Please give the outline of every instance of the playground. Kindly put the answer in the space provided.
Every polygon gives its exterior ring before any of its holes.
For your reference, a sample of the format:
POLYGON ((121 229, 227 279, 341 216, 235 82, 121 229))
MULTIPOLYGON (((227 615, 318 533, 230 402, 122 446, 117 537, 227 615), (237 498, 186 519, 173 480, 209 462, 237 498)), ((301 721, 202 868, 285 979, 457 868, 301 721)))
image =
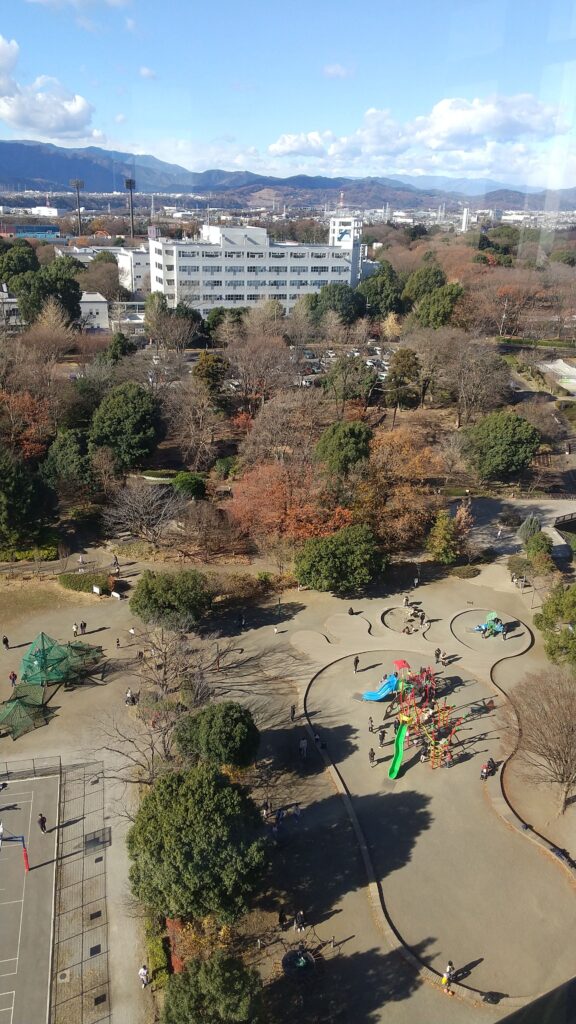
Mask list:
POLYGON ((49 777, 9 781, 0 792, 0 818, 3 828, 0 856, 0 1024, 27 1024, 46 1021, 50 980, 55 867, 58 826, 58 775, 49 777), (41 812, 47 819, 47 832, 43 835, 36 821, 41 812), (25 870, 24 843, 30 870, 25 870))
MULTIPOLYGON (((381 616, 380 622, 361 616, 346 622, 344 616, 332 615, 316 638, 315 661, 325 661, 309 686, 307 702, 308 719, 326 743, 329 754, 350 793, 382 893, 386 914, 403 943, 427 966, 441 973, 447 952, 457 950, 460 982, 472 988, 517 998, 531 996, 571 977, 571 915, 565 913, 573 898, 571 878, 553 858, 503 822, 493 804, 499 790, 499 778, 480 781, 481 768, 491 758, 500 768, 503 753, 497 712, 504 699, 489 683, 491 667, 502 659, 521 656, 533 644, 529 627, 513 617, 484 608, 453 613, 446 622, 431 621, 431 637, 410 637, 413 649, 398 646, 407 640, 398 628, 399 614, 381 616), (435 643, 451 651, 445 667, 434 662, 435 643), (369 749, 376 753, 371 766, 369 749), (360 660, 355 674, 353 658, 360 660)), ((298 633, 291 642, 309 657, 313 647, 311 632, 298 633)))

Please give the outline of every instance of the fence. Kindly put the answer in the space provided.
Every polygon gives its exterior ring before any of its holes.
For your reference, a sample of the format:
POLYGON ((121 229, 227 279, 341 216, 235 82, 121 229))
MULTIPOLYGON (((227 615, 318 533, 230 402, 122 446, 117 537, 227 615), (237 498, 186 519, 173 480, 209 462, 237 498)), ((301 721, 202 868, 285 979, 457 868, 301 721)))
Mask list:
POLYGON ((33 758, 25 760, 13 761, 0 761, 0 783, 8 782, 13 779, 22 779, 43 777, 53 775, 59 775, 61 772, 61 757, 47 757, 45 758, 33 758))

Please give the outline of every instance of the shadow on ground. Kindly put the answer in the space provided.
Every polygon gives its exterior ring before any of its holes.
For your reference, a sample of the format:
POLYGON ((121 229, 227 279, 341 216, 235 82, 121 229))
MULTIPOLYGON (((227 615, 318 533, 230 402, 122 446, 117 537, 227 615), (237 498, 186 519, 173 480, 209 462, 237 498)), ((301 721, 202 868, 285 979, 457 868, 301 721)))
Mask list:
MULTIPOLYGON (((273 1024, 301 1024, 308 1021, 317 1024, 351 1024, 375 1024, 382 1020, 382 1009, 387 1003, 407 1000, 422 983, 416 973, 412 971, 397 953, 381 953, 375 949, 346 955, 345 945, 340 953, 329 955, 324 959, 322 949, 307 941, 306 945, 315 956, 315 966, 303 977, 288 977, 281 974, 265 988, 266 1020, 273 1024)), ((426 949, 434 940, 430 938, 423 941, 416 952, 419 957, 425 958, 426 949)))

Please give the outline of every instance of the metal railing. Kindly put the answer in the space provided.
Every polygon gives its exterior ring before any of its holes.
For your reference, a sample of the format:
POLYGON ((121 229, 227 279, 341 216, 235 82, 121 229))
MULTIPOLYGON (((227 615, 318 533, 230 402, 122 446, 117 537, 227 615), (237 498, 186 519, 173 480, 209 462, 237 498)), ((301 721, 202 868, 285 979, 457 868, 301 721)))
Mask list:
POLYGON ((0 761, 0 783, 7 782, 13 779, 17 779, 36 778, 61 774, 61 757, 43 757, 14 761, 0 761))

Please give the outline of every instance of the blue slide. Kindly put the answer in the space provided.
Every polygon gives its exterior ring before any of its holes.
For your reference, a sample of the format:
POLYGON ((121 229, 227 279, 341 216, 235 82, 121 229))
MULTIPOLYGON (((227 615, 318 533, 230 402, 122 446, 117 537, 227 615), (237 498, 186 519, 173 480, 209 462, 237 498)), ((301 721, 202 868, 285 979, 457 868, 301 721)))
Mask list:
POLYGON ((399 682, 398 676, 394 673, 392 673, 382 681, 382 683, 379 689, 374 691, 367 691, 362 694, 362 699, 366 701, 379 701, 394 694, 398 690, 399 682))

